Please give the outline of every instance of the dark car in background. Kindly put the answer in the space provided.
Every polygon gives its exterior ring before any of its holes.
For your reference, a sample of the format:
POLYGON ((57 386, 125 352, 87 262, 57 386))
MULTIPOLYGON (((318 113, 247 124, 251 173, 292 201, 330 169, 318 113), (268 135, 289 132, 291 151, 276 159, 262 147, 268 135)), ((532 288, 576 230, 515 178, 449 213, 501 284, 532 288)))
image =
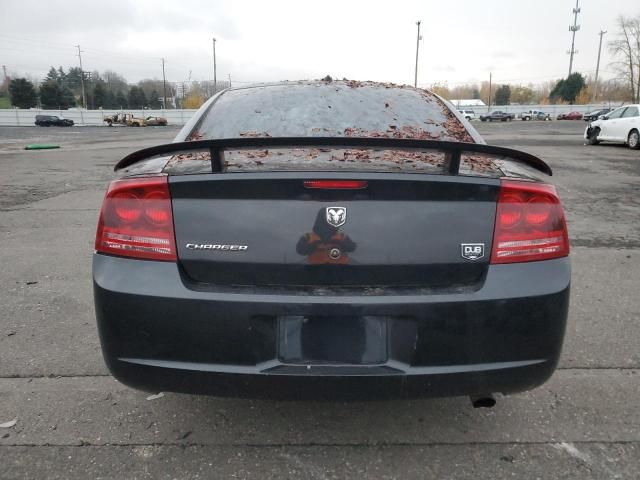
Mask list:
POLYGON ((557 120, 580 120, 583 118, 583 114, 579 112, 573 111, 574 112, 562 113, 557 116, 557 120))
POLYGON ((487 114, 481 114, 479 118, 482 122, 489 121, 510 121, 514 119, 515 115, 505 112, 497 110, 487 114))
POLYGON ((128 155, 115 166, 120 177, 109 185, 98 221, 93 262, 94 300, 103 354, 112 375, 129 386, 150 391, 173 391, 228 396, 310 399, 360 399, 468 395, 476 406, 493 406, 493 393, 510 393, 531 389, 547 380, 556 368, 562 346, 569 303, 570 271, 568 236, 563 211, 555 188, 548 181, 551 170, 541 159, 517 150, 488 146, 468 122, 436 96, 424 90, 370 82, 301 81, 227 89, 208 100, 170 144, 151 147, 128 155))
POLYGON ((604 108, 586 113, 583 117, 583 120, 588 122, 598 120, 600 116, 602 116, 608 114, 612 109, 608 108, 604 108))
POLYGON ((73 120, 67 119, 61 116, 57 115, 36 115, 35 121, 35 125, 40 126, 48 127, 53 126, 61 126, 65 127, 74 125, 73 120))

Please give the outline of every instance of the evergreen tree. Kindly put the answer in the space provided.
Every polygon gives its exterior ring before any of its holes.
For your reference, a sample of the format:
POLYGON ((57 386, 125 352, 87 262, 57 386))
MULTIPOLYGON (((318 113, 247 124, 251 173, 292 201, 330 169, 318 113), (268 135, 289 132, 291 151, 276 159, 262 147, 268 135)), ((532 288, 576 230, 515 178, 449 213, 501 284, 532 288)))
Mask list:
POLYGON ((566 78, 559 81, 557 83, 550 94, 550 98, 555 101, 561 99, 572 104, 582 89, 585 87, 586 83, 582 74, 575 72, 566 78))
POLYGON ((132 86, 129 91, 128 98, 128 102, 129 108, 142 108, 147 106, 147 101, 146 97, 144 93, 140 88, 136 86, 132 86))
POLYGON ((98 108, 102 107, 103 108, 107 107, 107 92, 102 81, 98 82, 97 81, 93 90, 93 102, 94 108, 98 108))
POLYGON ((114 108, 118 108, 118 109, 122 108, 126 108, 128 105, 128 101, 123 92, 119 91, 116 96, 115 99, 115 104, 114 108))
POLYGON ((43 108, 48 109, 68 109, 68 108, 76 105, 75 97, 68 87, 59 85, 56 81, 48 80, 43 83, 40 87, 40 98, 43 108))
POLYGON ((61 89, 56 80, 49 79, 51 80, 47 80, 40 85, 40 99, 43 109, 56 109, 61 108, 60 101, 61 89))
POLYGON ((510 101, 511 91, 509 85, 502 85, 496 90, 495 97, 495 105, 508 105, 510 101))
POLYGON ((49 71, 44 80, 46 82, 53 81, 57 83, 60 81, 59 76, 58 70, 57 70, 52 66, 49 71))
POLYGON ((154 89, 151 93, 148 100, 148 104, 150 108, 157 109, 161 108, 162 103, 161 102, 159 93, 154 89))
POLYGON ((37 105, 37 95, 33 84, 29 81, 23 78, 11 80, 9 87, 9 93, 12 105, 19 108, 30 108, 37 105))
POLYGON ((104 103, 104 108, 114 109, 119 107, 118 103, 117 105, 116 97, 112 91, 108 90, 106 92, 104 103))
POLYGON ((62 109, 67 109, 76 106, 77 102, 75 97, 72 91, 65 85, 61 86, 60 100, 60 104, 62 109))
POLYGON ((81 84, 82 72, 79 67, 71 67, 68 71, 65 77, 65 81, 64 83, 78 95, 82 94, 81 93, 81 84))

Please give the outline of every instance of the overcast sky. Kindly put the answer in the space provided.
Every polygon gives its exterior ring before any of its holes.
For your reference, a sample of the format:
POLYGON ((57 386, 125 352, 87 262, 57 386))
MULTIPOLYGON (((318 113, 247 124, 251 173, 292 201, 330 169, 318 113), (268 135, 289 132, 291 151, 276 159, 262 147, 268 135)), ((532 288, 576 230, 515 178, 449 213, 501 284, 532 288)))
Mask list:
MULTIPOLYGON (((132 82, 145 78, 162 78, 160 57, 165 57, 167 81, 186 81, 191 73, 191 80, 212 79, 212 36, 216 37, 218 80, 231 76, 233 83, 322 77, 327 74, 342 78, 413 83, 417 20, 422 20, 418 85, 448 82, 449 86, 487 79, 491 70, 495 82, 537 83, 567 75, 571 37, 568 27, 573 21, 574 0, 460 0, 314 1, 243 0, 229 1, 203 0, 159 1, 89 0, 0 0, 0 65, 7 65, 8 72, 43 77, 50 65, 77 66, 75 44, 82 45, 84 70, 115 70, 132 82)), ((574 70, 589 74, 595 71, 599 30, 608 30, 605 40, 614 37, 617 15, 640 15, 640 2, 636 0, 581 0, 574 70)), ((600 74, 605 78, 612 78, 609 52, 604 48, 600 74)))

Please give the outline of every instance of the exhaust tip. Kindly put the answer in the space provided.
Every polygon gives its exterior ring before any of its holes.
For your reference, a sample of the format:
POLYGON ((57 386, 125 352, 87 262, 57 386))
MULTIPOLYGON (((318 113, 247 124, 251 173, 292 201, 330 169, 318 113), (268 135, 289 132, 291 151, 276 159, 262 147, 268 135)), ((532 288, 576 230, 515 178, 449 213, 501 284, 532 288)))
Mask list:
POLYGON ((495 397, 491 394, 484 394, 486 395, 471 396, 470 398, 473 408, 491 408, 495 406, 496 402, 495 397))

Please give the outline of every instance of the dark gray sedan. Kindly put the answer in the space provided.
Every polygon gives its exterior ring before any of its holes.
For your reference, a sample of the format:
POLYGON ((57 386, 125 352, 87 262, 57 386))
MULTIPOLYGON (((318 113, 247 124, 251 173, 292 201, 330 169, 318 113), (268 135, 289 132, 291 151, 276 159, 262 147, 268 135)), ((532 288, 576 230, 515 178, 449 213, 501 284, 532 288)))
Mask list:
POLYGON ((563 341, 569 301, 570 272, 569 245, 563 210, 555 188, 547 181, 552 170, 540 159, 524 152, 487 145, 469 123, 429 91, 388 84, 322 81, 281 83, 225 90, 206 102, 173 142, 132 153, 115 166, 120 177, 109 185, 100 214, 93 261, 95 307, 104 357, 114 376, 129 386, 152 391, 174 391, 229 396, 284 398, 380 398, 469 395, 477 407, 493 405, 493 393, 506 394, 531 389, 545 382, 556 368, 563 341))

